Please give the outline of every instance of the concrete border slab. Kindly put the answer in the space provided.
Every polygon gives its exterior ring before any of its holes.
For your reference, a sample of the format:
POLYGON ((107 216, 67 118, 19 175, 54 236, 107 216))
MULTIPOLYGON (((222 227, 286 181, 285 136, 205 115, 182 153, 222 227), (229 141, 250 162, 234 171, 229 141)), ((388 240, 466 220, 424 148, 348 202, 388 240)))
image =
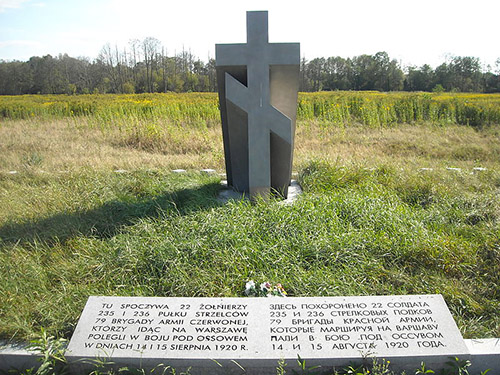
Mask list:
POLYGON ((466 345, 470 352, 472 365, 469 372, 472 374, 478 374, 489 369, 488 375, 500 375, 500 338, 489 338, 487 339, 468 339, 464 340, 466 345))
POLYGON ((38 354, 30 350, 27 344, 10 344, 4 341, 0 341, 0 372, 7 372, 11 370, 22 370, 39 367, 41 355, 38 354))

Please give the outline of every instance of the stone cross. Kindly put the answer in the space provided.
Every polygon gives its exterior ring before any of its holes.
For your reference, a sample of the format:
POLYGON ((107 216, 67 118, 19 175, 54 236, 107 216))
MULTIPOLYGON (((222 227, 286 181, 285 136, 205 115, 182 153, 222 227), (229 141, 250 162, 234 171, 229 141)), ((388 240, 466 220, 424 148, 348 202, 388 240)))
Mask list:
POLYGON ((298 43, 268 43, 268 14, 265 10, 256 12, 247 12, 247 44, 216 44, 216 61, 219 97, 223 132, 225 157, 228 185, 239 191, 249 194, 251 200, 259 197, 268 198, 272 192, 286 198, 291 176, 296 113, 300 57, 300 47, 298 43))

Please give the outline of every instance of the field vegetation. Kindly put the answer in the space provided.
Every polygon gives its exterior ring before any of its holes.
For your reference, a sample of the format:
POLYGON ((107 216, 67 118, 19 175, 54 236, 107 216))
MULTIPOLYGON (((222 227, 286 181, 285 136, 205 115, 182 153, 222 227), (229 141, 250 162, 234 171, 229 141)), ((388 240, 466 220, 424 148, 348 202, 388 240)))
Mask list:
POLYGON ((216 199, 222 176, 198 173, 203 167, 225 172, 216 94, 169 94, 0 97, 0 331, 0 338, 24 340, 37 336, 42 328, 59 337, 70 337, 88 295, 195 296, 242 296, 246 280, 280 282, 291 296, 315 296, 442 293, 465 338, 500 337, 500 95, 335 92, 299 95, 294 170, 305 192, 294 205, 239 202, 220 204, 216 199), (189 170, 184 175, 170 172, 177 167, 189 170))
MULTIPOLYGON (((436 125, 455 124, 477 127, 500 123, 500 94, 438 93, 382 93, 377 91, 349 92, 328 92, 300 93, 298 103, 298 120, 311 120, 326 121, 328 125, 340 126, 358 124, 378 127, 403 124, 432 123, 436 125)), ((0 119, 52 119, 86 117, 91 125, 101 128, 123 127, 123 122, 132 123, 129 127, 135 127, 138 120, 164 120, 176 125, 186 125, 211 126, 219 123, 218 97, 213 93, 169 93, 167 94, 89 95, 70 96, 60 95, 42 95, 2 96, 0 102, 0 119)))

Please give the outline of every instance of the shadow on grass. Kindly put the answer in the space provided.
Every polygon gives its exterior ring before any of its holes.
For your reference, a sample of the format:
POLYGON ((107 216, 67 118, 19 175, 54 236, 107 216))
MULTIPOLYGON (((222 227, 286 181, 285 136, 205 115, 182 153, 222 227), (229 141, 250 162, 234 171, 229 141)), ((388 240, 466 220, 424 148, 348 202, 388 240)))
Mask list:
POLYGON ((49 217, 22 223, 9 223, 0 227, 0 243, 35 243, 40 242, 48 244, 62 243, 76 236, 89 236, 95 238, 109 238, 118 233, 121 228, 131 225, 139 219, 143 218, 166 217, 170 215, 182 215, 218 206, 216 195, 220 188, 220 183, 210 183, 197 188, 182 189, 150 197, 145 197, 128 201, 118 200, 107 202, 100 207, 89 210, 55 214, 49 217))

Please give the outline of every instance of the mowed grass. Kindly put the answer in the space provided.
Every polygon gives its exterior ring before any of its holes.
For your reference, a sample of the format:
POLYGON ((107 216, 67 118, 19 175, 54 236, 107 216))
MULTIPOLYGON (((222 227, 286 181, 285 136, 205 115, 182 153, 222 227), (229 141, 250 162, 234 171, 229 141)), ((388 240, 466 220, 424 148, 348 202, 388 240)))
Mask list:
POLYGON ((242 296, 246 280, 281 282, 291 296, 315 296, 442 293, 464 337, 500 337, 500 125, 471 126, 420 121, 375 127, 355 121, 339 123, 318 117, 298 120, 294 167, 305 192, 292 207, 271 203, 232 202, 221 206, 216 200, 221 176, 200 174, 198 169, 212 167, 223 173, 222 140, 218 123, 138 118, 129 120, 137 126, 125 131, 126 118, 111 118, 107 126, 96 126, 100 121, 94 115, 3 119, 0 126, 0 316, 0 337, 20 341, 36 336, 42 327, 52 334, 69 338, 89 295, 193 296, 242 296), (154 137, 142 132, 148 123, 161 130, 154 137), (188 174, 171 173, 174 168, 187 168, 188 174))

